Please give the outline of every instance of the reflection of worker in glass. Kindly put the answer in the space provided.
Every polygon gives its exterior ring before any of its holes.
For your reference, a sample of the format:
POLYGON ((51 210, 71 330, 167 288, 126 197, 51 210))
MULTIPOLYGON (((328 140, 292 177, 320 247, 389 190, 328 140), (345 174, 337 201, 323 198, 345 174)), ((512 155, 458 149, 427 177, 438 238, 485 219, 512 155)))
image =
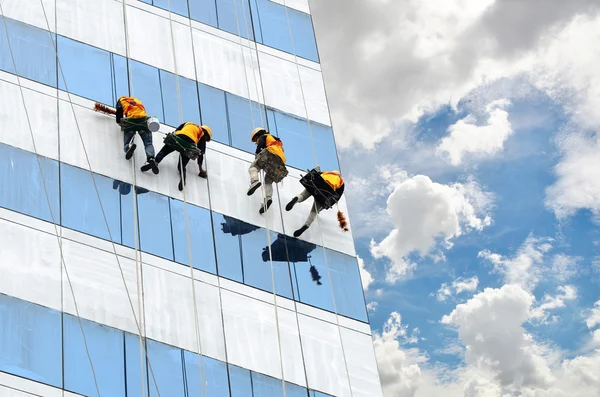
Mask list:
POLYGON ((277 239, 271 244, 270 251, 268 246, 263 248, 262 257, 263 262, 269 262, 271 259, 275 262, 289 262, 294 264, 303 262, 307 262, 311 263, 309 270, 312 280, 318 285, 323 285, 320 281, 321 277, 316 267, 311 262, 309 252, 311 252, 316 248, 315 244, 305 241, 289 237, 282 234, 278 234, 277 239))
POLYGON ((247 193, 250 197, 261 185, 258 174, 261 169, 265 172, 264 187, 265 193, 264 202, 259 211, 260 215, 266 212, 272 203, 272 197, 273 191, 272 182, 278 183, 289 173, 285 167, 286 159, 284 153, 283 144, 280 139, 271 135, 264 128, 260 127, 253 130, 251 134, 251 141, 257 144, 255 160, 249 168, 250 182, 250 186, 247 193))
MULTIPOLYGON (((131 193, 131 189, 132 185, 128 183, 117 180, 113 180, 113 188, 114 190, 118 190, 120 194, 121 195, 125 196, 131 193)), ((142 194, 147 193, 150 191, 147 189, 136 186, 135 190, 136 194, 142 194)))
POLYGON ((314 221, 318 213, 324 209, 329 209, 339 201, 344 191, 344 182, 339 171, 327 171, 321 172, 318 166, 303 177, 300 182, 305 188, 300 194, 292 199, 286 206, 286 211, 290 211, 297 202, 303 202, 311 196, 314 196, 314 203, 304 225, 294 232, 294 237, 298 237, 307 230, 314 221))
MULTIPOLYGON (((152 133, 148 126, 148 122, 150 118, 146 112, 144 106, 140 100, 133 97, 122 96, 118 100, 116 106, 116 122, 120 125, 124 135, 124 149, 127 160, 131 159, 137 146, 134 142, 136 132, 139 134, 143 141, 147 158, 147 163, 152 169, 154 174, 158 174, 159 171, 154 158, 155 153, 152 141, 152 133)), ((157 131, 158 123, 155 121, 156 127, 157 131)))

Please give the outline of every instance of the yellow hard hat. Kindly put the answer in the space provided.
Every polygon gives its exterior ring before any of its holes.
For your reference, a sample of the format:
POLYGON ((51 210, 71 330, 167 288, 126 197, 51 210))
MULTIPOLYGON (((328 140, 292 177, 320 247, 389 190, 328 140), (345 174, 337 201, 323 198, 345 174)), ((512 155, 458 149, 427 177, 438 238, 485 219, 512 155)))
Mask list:
POLYGON ((201 127, 207 134, 209 139, 206 141, 211 141, 212 139, 212 131, 209 126, 205 125, 202 125, 201 127))
POLYGON ((258 127, 253 130, 251 134, 251 141, 254 142, 257 140, 257 137, 259 133, 263 131, 266 132, 266 130, 262 127, 258 127))

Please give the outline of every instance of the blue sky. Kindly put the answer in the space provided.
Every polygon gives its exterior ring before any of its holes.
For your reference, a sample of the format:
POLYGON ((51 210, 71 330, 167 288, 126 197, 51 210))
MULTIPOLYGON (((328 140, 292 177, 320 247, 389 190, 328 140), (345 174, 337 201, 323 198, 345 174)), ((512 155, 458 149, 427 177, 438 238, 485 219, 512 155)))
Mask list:
POLYGON ((570 2, 438 1, 349 1, 333 0, 327 3, 311 4, 342 167, 358 254, 364 263, 363 277, 384 394, 388 397, 421 396, 588 396, 600 390, 600 379, 592 368, 600 368, 600 179, 600 112, 600 77, 597 72, 600 53, 600 4, 584 0, 570 2))

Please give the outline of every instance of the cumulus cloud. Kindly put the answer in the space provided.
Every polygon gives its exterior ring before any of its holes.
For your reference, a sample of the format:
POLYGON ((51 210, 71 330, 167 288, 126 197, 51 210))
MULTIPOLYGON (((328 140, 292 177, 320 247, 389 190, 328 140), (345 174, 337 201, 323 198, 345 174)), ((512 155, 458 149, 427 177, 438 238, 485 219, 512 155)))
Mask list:
MULTIPOLYGON (((532 309, 530 317, 535 320, 544 323, 548 322, 549 311, 565 307, 567 301, 573 300, 577 298, 577 288, 571 285, 564 286, 559 286, 557 295, 553 296, 546 294, 544 295, 542 303, 536 307, 532 309)), ((558 320, 554 316, 553 321, 558 320)))
POLYGON ((447 157, 452 165, 460 165, 463 161, 464 157, 470 155, 478 157, 488 156, 493 156, 503 149, 504 143, 513 132, 512 126, 508 118, 508 113, 505 109, 511 102, 505 99, 501 99, 492 102, 486 106, 486 110, 488 117, 486 125, 477 125, 475 117, 471 115, 455 123, 448 128, 449 136, 443 138, 437 148, 438 155, 447 157))
POLYGON ((589 311, 588 316, 586 319, 586 323, 587 327, 591 329, 595 327, 596 326, 600 325, 600 301, 599 299, 596 303, 595 301, 594 307, 590 310, 589 311))
POLYGON ((462 278, 458 278, 450 283, 443 283, 438 291, 437 290, 436 296, 437 300, 441 302, 445 302, 449 298, 455 295, 460 294, 463 292, 475 292, 479 284, 479 280, 477 276, 472 277, 467 279, 462 278))
POLYGON ((488 213, 492 200, 490 195, 484 192, 476 182, 470 181, 465 184, 458 183, 447 185, 436 183, 426 176, 418 175, 399 184, 387 200, 387 212, 394 226, 393 230, 380 242, 371 241, 371 254, 376 258, 388 257, 391 263, 386 274, 386 280, 393 283, 414 269, 415 265, 407 257, 410 253, 417 252, 423 256, 429 254, 435 249, 437 240, 442 240, 447 246, 451 246, 451 240, 470 230, 481 230, 492 223, 488 213))
POLYGON ((360 274, 362 285, 364 290, 367 291, 369 287, 374 280, 373 276, 371 274, 365 267, 365 263, 363 259, 359 256, 357 256, 357 258, 359 266, 360 274))

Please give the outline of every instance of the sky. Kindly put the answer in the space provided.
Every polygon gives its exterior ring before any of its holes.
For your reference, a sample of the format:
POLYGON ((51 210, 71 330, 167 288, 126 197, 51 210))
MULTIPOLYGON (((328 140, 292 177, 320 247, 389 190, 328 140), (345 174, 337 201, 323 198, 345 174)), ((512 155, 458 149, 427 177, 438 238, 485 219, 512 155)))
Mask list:
POLYGON ((600 2, 593 0, 314 0, 310 2, 348 201, 383 390, 386 397, 440 396, 449 397, 584 397, 600 395, 600 54, 600 2))

